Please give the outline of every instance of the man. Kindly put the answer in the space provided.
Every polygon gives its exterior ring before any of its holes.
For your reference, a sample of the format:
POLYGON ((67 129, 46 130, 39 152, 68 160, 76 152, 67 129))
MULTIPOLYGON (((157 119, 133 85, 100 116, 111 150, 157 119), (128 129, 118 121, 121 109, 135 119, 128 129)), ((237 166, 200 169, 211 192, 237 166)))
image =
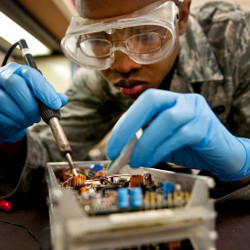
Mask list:
MULTIPOLYGON (((71 60, 83 66, 97 71, 82 69, 77 73, 74 84, 67 93, 69 100, 67 105, 62 108, 62 124, 71 143, 74 160, 84 160, 87 156, 87 152, 105 136, 118 121, 113 130, 107 149, 108 156, 112 159, 118 156, 123 148, 141 127, 145 130, 135 147, 129 164, 134 167, 142 166, 151 167, 162 161, 170 162, 188 167, 208 171, 214 174, 224 183, 230 183, 230 191, 244 187, 243 196, 247 197, 250 169, 250 142, 248 138, 250 133, 249 84, 250 75, 249 58, 249 14, 242 11, 227 3, 210 4, 196 11, 196 15, 189 15, 191 0, 180 1, 128 0, 113 1, 109 0, 78 0, 76 6, 80 17, 74 17, 62 43, 63 51, 71 60), (119 119, 127 109, 129 110, 119 119)), ((15 64, 9 64, 0 70, 0 83, 1 89, 0 126, 1 154, 6 163, 1 169, 5 188, 0 191, 7 197, 18 181, 17 190, 24 194, 29 192, 28 180, 33 180, 37 172, 32 170, 44 166, 46 162, 52 160, 57 161, 62 160, 49 129, 36 129, 39 135, 26 129, 34 123, 38 122, 40 118, 35 97, 39 99, 51 108, 58 109, 65 105, 67 97, 56 92, 41 75, 28 67, 15 64), (13 179, 7 178, 8 174, 12 176, 14 169, 16 172, 13 179)))

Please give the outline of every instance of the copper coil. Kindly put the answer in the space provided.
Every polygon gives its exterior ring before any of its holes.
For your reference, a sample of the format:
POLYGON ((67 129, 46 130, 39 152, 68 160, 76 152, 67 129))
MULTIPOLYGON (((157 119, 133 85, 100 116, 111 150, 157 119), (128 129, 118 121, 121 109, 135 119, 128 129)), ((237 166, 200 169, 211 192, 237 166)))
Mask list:
POLYGON ((83 186, 85 184, 86 180, 86 176, 80 175, 76 176, 78 177, 73 176, 73 187, 75 190, 75 187, 83 186))

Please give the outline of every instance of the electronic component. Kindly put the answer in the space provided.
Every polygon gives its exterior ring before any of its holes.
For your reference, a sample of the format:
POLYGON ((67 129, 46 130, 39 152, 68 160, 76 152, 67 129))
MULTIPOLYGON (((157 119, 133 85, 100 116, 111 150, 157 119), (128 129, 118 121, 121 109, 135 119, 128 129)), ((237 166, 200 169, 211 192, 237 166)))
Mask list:
POLYGON ((123 167, 118 174, 106 175, 106 168, 110 162, 102 161, 100 162, 76 162, 78 177, 73 176, 66 163, 48 163, 47 181, 49 186, 49 194, 50 216, 52 227, 52 241, 55 250, 64 249, 112 249, 116 250, 135 249, 215 249, 216 232, 214 230, 215 213, 213 209, 213 201, 209 199, 208 189, 213 186, 213 180, 208 177, 194 176, 147 168, 132 169, 128 166, 123 167))
POLYGON ((76 190, 78 199, 86 212, 87 210, 89 215, 99 215, 111 213, 115 213, 126 210, 127 211, 134 211, 152 209, 159 209, 171 207, 171 208, 183 206, 188 202, 185 199, 184 193, 190 193, 186 190, 182 190, 181 185, 166 181, 160 182, 157 186, 153 184, 151 174, 146 172, 142 175, 116 175, 104 176, 105 168, 102 164, 93 164, 85 169, 77 169, 78 175, 77 177, 73 176, 70 170, 65 171, 63 178, 60 182, 61 188, 67 188, 76 190))

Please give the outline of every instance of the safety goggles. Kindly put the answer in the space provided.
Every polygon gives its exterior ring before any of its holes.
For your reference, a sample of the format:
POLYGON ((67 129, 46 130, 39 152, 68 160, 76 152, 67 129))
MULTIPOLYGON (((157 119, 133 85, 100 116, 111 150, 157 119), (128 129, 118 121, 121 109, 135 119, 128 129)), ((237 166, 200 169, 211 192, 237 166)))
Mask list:
POLYGON ((113 18, 101 19, 86 19, 77 16, 73 17, 65 35, 61 42, 61 46, 62 50, 67 57, 77 64, 90 69, 101 70, 109 69, 114 60, 114 55, 116 51, 120 51, 128 55, 134 61, 140 64, 152 64, 162 60, 172 53, 176 43, 176 23, 178 19, 178 7, 174 1, 165 1, 156 2, 128 15, 113 18))

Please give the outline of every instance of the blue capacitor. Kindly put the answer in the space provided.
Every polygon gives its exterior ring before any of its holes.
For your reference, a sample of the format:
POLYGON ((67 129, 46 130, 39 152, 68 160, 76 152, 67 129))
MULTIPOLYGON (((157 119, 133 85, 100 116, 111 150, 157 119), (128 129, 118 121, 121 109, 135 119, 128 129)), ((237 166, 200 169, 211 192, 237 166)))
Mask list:
POLYGON ((172 182, 163 182, 162 184, 162 188, 165 199, 166 198, 168 194, 173 192, 174 186, 172 182))
POLYGON ((129 206, 129 192, 127 188, 119 188, 117 192, 118 192, 118 207, 124 209, 124 208, 128 208, 129 206))
POLYGON ((132 207, 141 207, 142 205, 142 191, 141 187, 135 187, 130 190, 131 204, 132 207))
POLYGON ((103 169, 103 165, 98 163, 94 163, 96 164, 92 164, 89 168, 89 170, 97 172, 103 169))

